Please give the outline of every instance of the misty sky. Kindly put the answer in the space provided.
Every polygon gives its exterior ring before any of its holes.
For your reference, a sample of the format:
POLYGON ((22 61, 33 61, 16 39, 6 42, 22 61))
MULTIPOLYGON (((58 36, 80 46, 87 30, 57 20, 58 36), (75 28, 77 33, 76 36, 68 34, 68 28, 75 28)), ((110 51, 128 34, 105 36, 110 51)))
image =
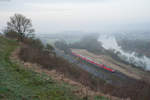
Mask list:
POLYGON ((10 16, 14 15, 14 13, 20 13, 26 16, 27 17, 32 19, 33 25, 37 33, 51 33, 67 31, 75 31, 96 32, 104 32, 125 31, 150 31, 150 0, 0 0, 0 30, 4 28, 6 26, 6 22, 8 21, 10 16))

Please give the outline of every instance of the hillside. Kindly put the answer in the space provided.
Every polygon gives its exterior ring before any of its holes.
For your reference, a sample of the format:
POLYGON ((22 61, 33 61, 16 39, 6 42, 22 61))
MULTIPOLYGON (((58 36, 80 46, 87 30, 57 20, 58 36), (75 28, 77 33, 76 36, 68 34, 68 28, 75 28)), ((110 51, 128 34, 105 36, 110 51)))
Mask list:
POLYGON ((46 100, 80 100, 80 99, 72 94, 71 89, 68 85, 56 83, 56 82, 44 74, 41 75, 37 73, 33 72, 29 70, 26 70, 20 67, 20 65, 11 62, 9 58, 10 55, 13 50, 18 46, 16 42, 11 40, 3 39, 5 38, 0 37, 0 99, 5 100, 46 100))
POLYGON ((72 51, 85 57, 87 57, 100 64, 101 64, 101 63, 110 67, 117 71, 118 71, 124 74, 129 77, 131 77, 135 79, 145 79, 148 83, 150 80, 149 76, 150 74, 150 73, 146 71, 138 69, 139 68, 133 67, 130 65, 124 64, 115 60, 108 55, 101 54, 97 54, 97 55, 93 53, 88 51, 85 49, 72 49, 72 51))
MULTIPOLYGON (((87 100, 86 98, 80 99, 82 98, 78 96, 74 94, 73 95, 73 90, 78 87, 74 87, 69 84, 65 82, 61 82, 61 83, 58 81, 53 79, 45 73, 37 73, 37 71, 34 71, 29 69, 25 69, 24 65, 20 63, 9 60, 13 50, 14 51, 19 45, 16 41, 5 39, 7 38, 0 37, 0 100, 34 100, 32 99, 37 100, 87 100)), ((109 100, 104 97, 96 96, 91 100, 109 100)))

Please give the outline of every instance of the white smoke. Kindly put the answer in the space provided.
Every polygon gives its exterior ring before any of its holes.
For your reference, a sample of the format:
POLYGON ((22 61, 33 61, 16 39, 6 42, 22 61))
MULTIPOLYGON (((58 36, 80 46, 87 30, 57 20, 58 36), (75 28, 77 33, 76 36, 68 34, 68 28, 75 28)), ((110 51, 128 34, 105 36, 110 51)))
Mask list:
POLYGON ((133 64, 139 67, 141 67, 147 70, 150 70, 150 60, 149 58, 145 56, 141 57, 137 57, 137 53, 135 52, 130 53, 126 52, 125 53, 119 45, 118 45, 116 40, 114 36, 110 36, 104 35, 105 36, 100 36, 98 40, 99 41, 101 42, 103 47, 108 50, 109 49, 113 49, 115 53, 118 52, 119 52, 119 55, 118 55, 121 59, 126 61, 130 63, 131 64, 133 64))

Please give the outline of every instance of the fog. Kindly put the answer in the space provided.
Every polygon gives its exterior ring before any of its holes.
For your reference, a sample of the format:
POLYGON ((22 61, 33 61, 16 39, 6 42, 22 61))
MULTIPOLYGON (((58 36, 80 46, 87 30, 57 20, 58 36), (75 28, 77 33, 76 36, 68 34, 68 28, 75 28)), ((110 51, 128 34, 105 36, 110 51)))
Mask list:
MULTIPOLYGON (((150 27, 150 5, 149 7, 150 1, 148 0, 34 0, 30 1, 24 0, 1 0, 0 3, 0 30, 4 29, 5 25, 6 27, 6 22, 8 21, 10 16, 12 16, 16 13, 18 13, 22 14, 28 18, 32 19, 33 26, 36 30, 35 34, 42 34, 61 33, 69 31, 76 31, 88 33, 104 33, 125 32, 129 32, 133 31, 138 32, 145 32, 145 31, 149 32, 150 30, 149 25, 150 27)), ((103 44, 104 48, 109 49, 115 49, 115 50, 120 52, 123 56, 128 57, 125 59, 129 61, 129 62, 138 64, 139 66, 143 65, 147 66, 145 67, 150 70, 150 60, 145 56, 142 58, 137 58, 135 53, 130 54, 125 52, 119 47, 117 43, 113 37, 109 38, 103 37, 104 38, 100 38, 100 39, 103 44), (135 60, 131 62, 131 58, 135 60), (140 62, 139 64, 136 62, 140 62)))
POLYGON ((32 19, 33 25, 36 31, 36 33, 56 33, 66 31, 75 31, 96 32, 110 32, 131 31, 150 31, 150 28, 147 26, 150 26, 150 5, 149 7, 150 1, 148 0, 1 0, 0 3, 0 29, 3 29, 10 16, 11 16, 15 13, 20 13, 26 16, 27 17, 32 19))

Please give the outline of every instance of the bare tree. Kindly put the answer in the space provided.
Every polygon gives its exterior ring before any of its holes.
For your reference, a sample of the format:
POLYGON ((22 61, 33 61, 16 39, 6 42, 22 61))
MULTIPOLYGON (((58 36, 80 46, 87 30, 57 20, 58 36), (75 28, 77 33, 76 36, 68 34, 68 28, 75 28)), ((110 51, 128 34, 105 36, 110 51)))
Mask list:
POLYGON ((23 40, 26 35, 27 37, 29 33, 33 33, 34 31, 33 27, 32 29, 32 24, 30 19, 27 18, 21 14, 14 14, 14 16, 10 17, 10 21, 7 22, 7 30, 13 30, 13 31, 18 33, 18 38, 20 41, 24 41, 23 40))

